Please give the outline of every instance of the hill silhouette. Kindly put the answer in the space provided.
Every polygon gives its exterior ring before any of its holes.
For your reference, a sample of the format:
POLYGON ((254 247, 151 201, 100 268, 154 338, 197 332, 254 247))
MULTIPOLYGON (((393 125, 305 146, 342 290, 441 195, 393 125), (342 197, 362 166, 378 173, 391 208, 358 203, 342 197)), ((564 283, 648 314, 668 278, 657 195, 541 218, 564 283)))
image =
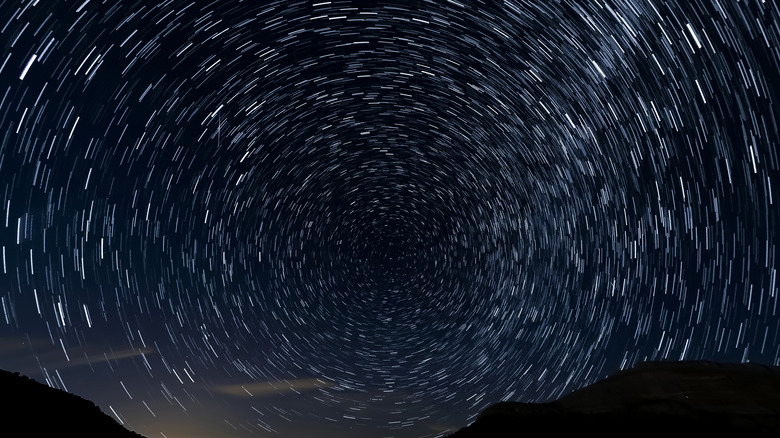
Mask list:
POLYGON ((529 436, 539 433, 555 436, 595 433, 599 436, 623 436, 638 432, 642 435, 681 436, 687 434, 724 436, 777 436, 780 431, 780 368, 753 364, 727 364, 702 361, 681 362, 648 362, 626 370, 548 403, 501 402, 485 409, 472 424, 448 436, 452 438, 529 436))
POLYGON ((126 429, 115 420, 101 411, 94 403, 70 393, 44 385, 34 380, 16 373, 0 370, 0 399, 0 418, 2 418, 2 436, 9 432, 13 436, 51 437, 58 436, 73 436, 83 438, 113 437, 120 438, 144 438, 143 436, 126 429))

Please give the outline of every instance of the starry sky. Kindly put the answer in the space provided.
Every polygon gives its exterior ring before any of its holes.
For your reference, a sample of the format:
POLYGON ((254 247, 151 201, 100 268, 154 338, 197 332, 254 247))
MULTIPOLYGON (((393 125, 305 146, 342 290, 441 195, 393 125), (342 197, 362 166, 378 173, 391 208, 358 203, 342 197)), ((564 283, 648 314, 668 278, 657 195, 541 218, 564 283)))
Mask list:
POLYGON ((780 8, 775 0, 575 0, 199 1, 0 0, 0 366, 95 401, 109 415, 146 437, 436 437, 468 424, 481 409, 501 400, 548 401, 642 361, 696 359, 780 365, 777 269, 779 237, 780 8))

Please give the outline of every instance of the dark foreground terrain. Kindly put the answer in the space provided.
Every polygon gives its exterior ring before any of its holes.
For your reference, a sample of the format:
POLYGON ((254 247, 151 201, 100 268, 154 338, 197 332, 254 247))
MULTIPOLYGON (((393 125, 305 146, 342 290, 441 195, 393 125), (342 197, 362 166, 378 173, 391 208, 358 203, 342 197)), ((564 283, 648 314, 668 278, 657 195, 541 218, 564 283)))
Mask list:
POLYGON ((627 370, 549 403, 536 404, 511 402, 502 402, 485 409, 471 425, 452 434, 450 438, 491 437, 528 437, 542 433, 551 436, 580 436, 592 434, 599 436, 628 436, 637 435, 682 436, 688 434, 695 436, 780 436, 780 368, 750 364, 724 364, 700 361, 685 362, 649 362, 627 370))
MULTIPOLYGON (((493 437, 562 436, 586 436, 592 434, 602 437, 637 436, 708 436, 780 436, 780 368, 751 364, 725 364, 696 361, 692 362, 649 362, 624 371, 549 403, 530 403, 502 402, 485 409, 473 424, 452 434, 451 438, 493 437)), ((13 436, 47 437, 53 436, 144 438, 138 434, 127 430, 91 402, 69 393, 54 389, 18 374, 0 370, 0 417, 5 431, 15 431, 13 436)))
POLYGON ((1 436, 38 437, 74 437, 85 438, 89 437, 144 438, 140 435, 127 430, 111 417, 102 412, 94 403, 69 393, 50 387, 18 374, 0 370, 0 420, 2 424, 1 436))

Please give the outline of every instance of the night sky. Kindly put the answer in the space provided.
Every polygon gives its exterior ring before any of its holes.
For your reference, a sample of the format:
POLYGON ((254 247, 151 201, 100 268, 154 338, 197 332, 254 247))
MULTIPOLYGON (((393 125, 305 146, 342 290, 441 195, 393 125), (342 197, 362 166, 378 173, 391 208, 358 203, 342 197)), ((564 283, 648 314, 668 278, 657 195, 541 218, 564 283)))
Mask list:
POLYGON ((328 1, 0 1, 0 366, 89 399, 129 428, 150 437, 435 437, 468 424, 482 408, 502 400, 545 402, 645 360, 700 359, 780 365, 778 294, 780 195, 780 9, 776 0, 684 0, 328 1))

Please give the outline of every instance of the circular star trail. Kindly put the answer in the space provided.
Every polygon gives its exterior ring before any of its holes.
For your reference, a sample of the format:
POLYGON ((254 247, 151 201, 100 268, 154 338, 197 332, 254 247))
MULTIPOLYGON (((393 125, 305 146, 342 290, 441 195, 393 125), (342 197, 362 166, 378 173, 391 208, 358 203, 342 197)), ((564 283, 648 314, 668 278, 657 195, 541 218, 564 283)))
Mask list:
POLYGON ((437 436, 465 425, 485 406, 501 400, 546 401, 645 360, 705 359, 779 364, 778 270, 779 206, 780 14, 776 1, 662 1, 348 2, 102 2, 89 0, 73 2, 0 1, 0 208, 2 365, 96 400, 102 409, 146 436, 193 436, 186 423, 226 436, 326 436, 437 436))

